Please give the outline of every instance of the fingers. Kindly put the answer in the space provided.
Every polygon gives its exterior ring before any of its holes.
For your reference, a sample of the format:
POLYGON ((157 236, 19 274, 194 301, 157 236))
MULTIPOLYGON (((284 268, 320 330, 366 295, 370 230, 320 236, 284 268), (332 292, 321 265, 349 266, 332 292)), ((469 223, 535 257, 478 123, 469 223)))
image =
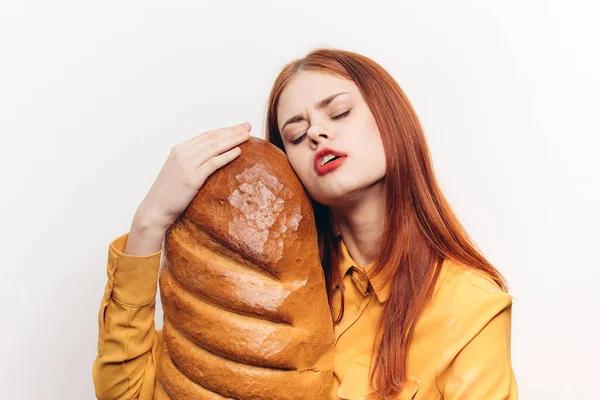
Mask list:
POLYGON ((194 146, 199 143, 207 141, 213 141, 230 136, 234 136, 239 133, 251 130, 251 125, 247 122, 237 125, 204 132, 198 135, 193 137, 186 141, 178 145, 182 150, 187 149, 194 146))
POLYGON ((241 154, 241 150, 238 146, 217 156, 212 157, 205 162, 196 169, 196 176, 197 182, 201 182, 200 186, 207 180, 210 175, 223 166, 234 160, 236 158, 241 154))
POLYGON ((188 151, 187 156, 192 163, 198 168, 211 159, 247 141, 250 137, 250 132, 245 128, 240 129, 236 127, 225 130, 221 130, 208 135, 205 141, 195 143, 189 147, 186 151, 188 151))
POLYGON ((238 146, 249 139, 250 135, 249 131, 251 127, 249 123, 244 123, 232 127, 228 127, 206 132, 196 136, 185 142, 175 145, 171 151, 170 158, 172 161, 173 165, 179 165, 178 170, 183 171, 187 174, 186 181, 189 181, 188 185, 195 188, 201 187, 206 179, 215 171, 233 160, 241 154, 241 150, 238 146))

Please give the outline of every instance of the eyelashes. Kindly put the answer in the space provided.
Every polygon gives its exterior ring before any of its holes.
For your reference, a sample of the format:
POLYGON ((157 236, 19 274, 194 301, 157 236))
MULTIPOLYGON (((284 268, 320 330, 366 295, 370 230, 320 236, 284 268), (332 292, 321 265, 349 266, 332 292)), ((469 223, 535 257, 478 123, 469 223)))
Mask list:
MULTIPOLYGON (((339 120, 346 117, 350 114, 351 110, 348 110, 348 111, 341 113, 335 116, 331 117, 332 120, 339 120)), ((293 141, 291 143, 294 145, 299 144, 303 140, 306 135, 306 132, 299 137, 293 141)))
POLYGON ((351 110, 347 110, 349 111, 344 112, 332 117, 333 120, 336 120, 341 119, 349 115, 351 110))
POLYGON ((292 142, 293 145, 299 144, 304 138, 306 135, 306 133, 303 134, 299 137, 293 141, 292 142))

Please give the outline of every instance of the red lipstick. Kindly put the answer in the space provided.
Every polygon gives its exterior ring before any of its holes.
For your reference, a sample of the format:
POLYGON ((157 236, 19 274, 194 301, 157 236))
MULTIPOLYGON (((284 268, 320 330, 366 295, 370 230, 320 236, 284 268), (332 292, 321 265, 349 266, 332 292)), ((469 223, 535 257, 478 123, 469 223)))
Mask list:
POLYGON ((336 168, 340 165, 345 161, 346 155, 338 151, 328 148, 323 148, 315 154, 314 161, 314 168, 318 175, 323 175, 331 171, 336 168), (328 155, 333 155, 339 157, 329 161, 321 166, 321 162, 323 158, 328 155))

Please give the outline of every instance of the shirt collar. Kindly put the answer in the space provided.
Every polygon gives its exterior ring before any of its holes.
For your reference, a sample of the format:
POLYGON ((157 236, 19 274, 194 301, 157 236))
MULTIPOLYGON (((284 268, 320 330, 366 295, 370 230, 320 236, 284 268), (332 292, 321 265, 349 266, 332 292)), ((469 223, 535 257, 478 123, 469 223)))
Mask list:
POLYGON ((344 277, 350 268, 355 267, 365 272, 368 279, 378 299, 381 303, 385 302, 389 296, 389 285, 381 273, 378 275, 373 275, 374 262, 365 267, 359 266, 351 257, 340 235, 338 235, 340 244, 339 265, 341 272, 341 276, 344 277))

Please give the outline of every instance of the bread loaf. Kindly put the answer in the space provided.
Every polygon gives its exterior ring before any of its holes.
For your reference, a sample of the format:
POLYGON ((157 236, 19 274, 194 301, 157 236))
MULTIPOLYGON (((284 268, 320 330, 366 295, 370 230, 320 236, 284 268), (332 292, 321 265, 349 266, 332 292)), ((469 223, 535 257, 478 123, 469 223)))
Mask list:
POLYGON ((158 357, 155 399, 329 399, 333 374, 333 325, 327 298, 324 276, 320 263, 315 223, 309 198, 282 151, 267 141, 252 137, 241 145, 242 155, 211 175, 185 211, 166 234, 164 255, 160 275, 160 294, 164 312, 163 347, 158 357))

